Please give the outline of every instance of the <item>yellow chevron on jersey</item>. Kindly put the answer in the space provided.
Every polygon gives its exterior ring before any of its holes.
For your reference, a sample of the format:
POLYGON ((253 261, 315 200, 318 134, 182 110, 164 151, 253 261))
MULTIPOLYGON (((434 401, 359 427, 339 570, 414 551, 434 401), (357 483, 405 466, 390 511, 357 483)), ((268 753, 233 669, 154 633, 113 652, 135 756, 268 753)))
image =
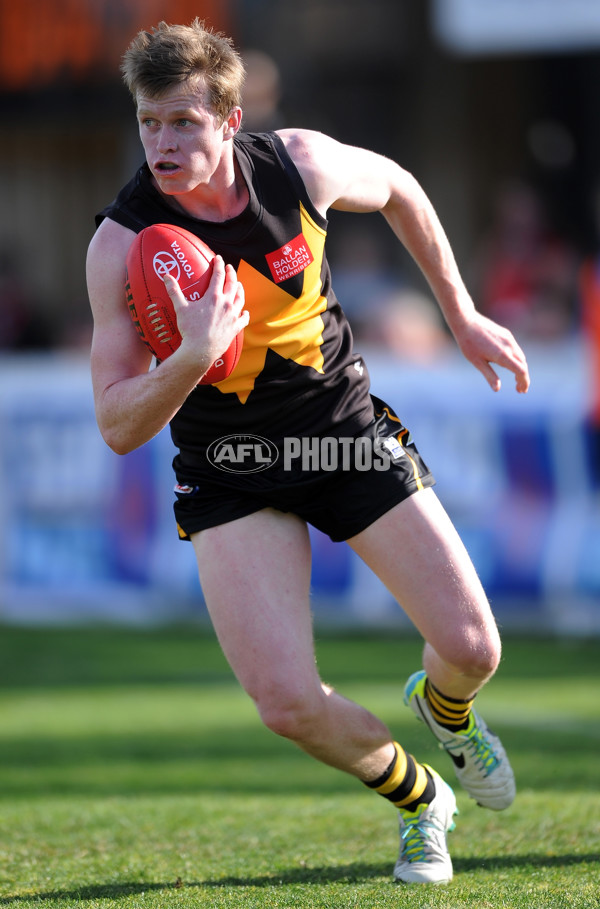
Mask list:
POLYGON ((304 271, 302 292, 296 299, 242 259, 237 270, 238 279, 244 287, 247 309, 250 314, 250 321, 244 332, 244 342, 240 359, 233 373, 226 379, 214 386, 224 393, 236 393, 242 405, 246 402, 255 385, 255 381, 264 368, 267 351, 272 350, 284 358, 323 373, 324 361, 322 350, 324 324, 321 315, 327 307, 327 299, 322 295, 321 270, 325 244, 326 232, 317 225, 300 202, 301 232, 314 258, 304 271))
POLYGON ((239 362, 230 377, 217 385, 197 385, 170 422, 172 439, 185 463, 199 468, 212 441, 230 432, 247 433, 262 432, 275 442, 289 436, 329 434, 333 425, 350 435, 358 432, 374 418, 367 369, 357 367, 351 329, 333 290, 326 252, 327 217, 314 206, 300 173, 277 132, 238 133, 234 139, 235 160, 248 191, 248 205, 235 217, 223 222, 204 221, 176 210, 155 186, 148 164, 142 165, 114 200, 95 217, 98 225, 106 217, 137 233, 150 224, 169 223, 194 233, 236 270, 239 280, 243 283, 250 317, 239 362))

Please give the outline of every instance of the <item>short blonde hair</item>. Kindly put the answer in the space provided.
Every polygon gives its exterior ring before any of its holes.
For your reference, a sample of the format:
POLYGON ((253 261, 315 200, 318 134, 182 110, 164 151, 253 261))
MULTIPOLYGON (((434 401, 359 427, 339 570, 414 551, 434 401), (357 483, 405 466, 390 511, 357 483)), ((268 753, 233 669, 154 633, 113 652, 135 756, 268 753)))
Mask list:
POLYGON ((159 98, 174 86, 189 82, 193 84, 203 78, 208 89, 213 111, 224 121, 233 108, 240 106, 244 74, 244 65, 230 38, 205 26, 205 22, 197 18, 189 26, 170 25, 162 21, 150 32, 141 30, 135 37, 124 54, 121 67, 124 80, 135 101, 139 92, 143 92, 154 98, 159 98))

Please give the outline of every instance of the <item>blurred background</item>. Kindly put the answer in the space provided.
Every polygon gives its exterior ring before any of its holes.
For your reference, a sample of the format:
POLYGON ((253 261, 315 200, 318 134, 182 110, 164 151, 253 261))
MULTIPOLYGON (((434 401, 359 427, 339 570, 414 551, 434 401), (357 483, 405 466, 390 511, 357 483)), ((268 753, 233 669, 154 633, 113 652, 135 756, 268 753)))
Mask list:
MULTIPOLYGON (((367 357, 374 391, 395 406, 435 472, 438 491, 469 549, 504 628, 581 635, 600 635, 600 105, 600 7, 595 0, 495 0, 303 0, 22 0, 0 4, 0 621, 30 623, 109 621, 146 624, 205 617, 191 546, 179 544, 172 516, 171 443, 167 432, 133 454, 118 458, 103 444, 94 421, 88 361, 91 326, 85 286, 85 257, 97 212, 112 199, 142 161, 133 108, 119 75, 119 59, 135 32, 164 20, 187 23, 197 15, 232 36, 246 59, 245 127, 251 130, 303 125, 393 157, 416 176, 432 200, 449 236, 461 269, 480 309, 512 329, 529 356, 533 386, 526 397, 516 395, 509 375, 498 395, 459 357, 420 275, 379 216, 332 213, 329 252, 336 290, 355 330, 357 348, 367 357)), ((314 533, 313 587, 316 619, 324 623, 402 626, 404 615, 346 547, 314 533)))

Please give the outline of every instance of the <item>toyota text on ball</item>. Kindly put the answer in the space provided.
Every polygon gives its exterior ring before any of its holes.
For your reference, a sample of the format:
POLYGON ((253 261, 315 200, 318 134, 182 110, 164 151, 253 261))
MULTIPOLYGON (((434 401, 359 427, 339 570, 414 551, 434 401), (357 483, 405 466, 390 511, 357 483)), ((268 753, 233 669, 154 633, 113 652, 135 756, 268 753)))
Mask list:
POLYGON ((178 281, 182 270, 189 279, 195 278, 195 274, 191 266, 177 241, 173 241, 171 244, 172 253, 164 250, 155 254, 153 261, 154 272, 161 278, 170 273, 178 281))

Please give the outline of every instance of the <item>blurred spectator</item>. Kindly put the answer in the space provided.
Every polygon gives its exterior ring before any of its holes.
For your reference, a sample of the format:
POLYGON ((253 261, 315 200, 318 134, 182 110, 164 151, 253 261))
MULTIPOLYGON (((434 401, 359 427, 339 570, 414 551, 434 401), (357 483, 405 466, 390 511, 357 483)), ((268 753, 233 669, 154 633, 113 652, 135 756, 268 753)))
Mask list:
POLYGON ((352 229, 340 230, 341 239, 330 251, 329 256, 331 265, 333 289, 351 323, 354 336, 359 339, 368 331, 374 317, 374 303, 398 289, 399 277, 387 263, 378 235, 367 225, 353 225, 352 229))
POLYGON ((496 196, 493 222, 476 255, 473 266, 473 294, 478 308, 491 318, 510 329, 518 338, 543 341, 554 341, 566 337, 576 325, 577 276, 577 255, 568 242, 552 230, 545 213, 542 201, 532 186, 515 180, 501 186, 496 196))
POLYGON ((378 233, 372 225, 356 226, 344 234, 344 238, 331 258, 334 290, 351 324, 356 343, 369 345, 394 354, 409 362, 432 363, 450 346, 450 337, 438 305, 424 293, 405 285, 401 274, 388 263, 378 233))
POLYGON ((256 49, 249 49, 242 54, 243 60, 246 70, 246 75, 243 90, 242 106, 243 114, 243 127, 245 131, 256 132, 278 129, 284 126, 283 117, 279 108, 281 97, 281 82, 279 69, 276 63, 268 54, 256 49))
POLYGON ((0 250, 0 350, 21 350, 44 347, 50 343, 47 323, 34 313, 33 301, 26 287, 23 273, 20 269, 17 254, 6 248, 0 250))
POLYGON ((450 336, 437 303, 424 293, 405 284, 401 272, 389 264, 378 232, 372 224, 356 226, 344 233, 343 240, 331 257, 333 288, 350 322, 356 343, 368 345, 393 354, 408 362, 427 364, 433 363, 452 346, 450 336))
POLYGON ((69 318, 63 318, 58 335, 55 342, 56 346, 66 351, 77 352, 89 354, 92 342, 93 325, 88 299, 74 300, 70 309, 69 318))
POLYGON ((584 259, 581 267, 579 283, 583 332, 590 361, 590 378, 591 382, 589 418, 589 431, 592 471, 597 485, 600 486, 600 186, 594 192, 592 202, 594 219, 596 230, 596 250, 584 259))
POLYGON ((378 299, 373 307, 371 322, 364 324, 361 340, 397 355, 404 361, 426 365, 435 363, 451 349, 451 339, 438 306, 433 300, 418 290, 408 289, 399 289, 378 299))

